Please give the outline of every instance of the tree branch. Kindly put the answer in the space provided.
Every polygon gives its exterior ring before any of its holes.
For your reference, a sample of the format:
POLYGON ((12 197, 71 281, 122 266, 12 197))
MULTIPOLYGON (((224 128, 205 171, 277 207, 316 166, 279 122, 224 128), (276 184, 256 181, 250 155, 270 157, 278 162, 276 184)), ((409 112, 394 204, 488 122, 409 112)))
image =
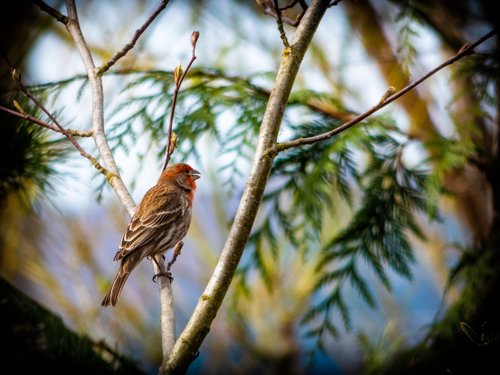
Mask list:
POLYGON ((198 40, 199 36, 199 32, 193 32, 191 37, 192 55, 190 60, 184 72, 182 72, 182 68, 180 64, 179 64, 174 71, 174 84, 175 84, 169 120, 167 138, 167 142, 165 154, 165 160, 161 171, 163 172, 167 166, 171 156, 174 151, 176 143, 176 138, 173 132, 173 124, 175 109, 180 88, 189 70, 196 59, 196 44, 198 40))
POLYGON ((276 17, 278 30, 284 46, 285 48, 289 48, 290 47, 289 42, 284 29, 282 17, 282 11, 279 7, 278 0, 274 0, 274 9, 276 13, 276 17))
POLYGON ((67 25, 68 21, 68 17, 64 15, 44 2, 40 0, 33 0, 34 3, 43 11, 47 13, 58 21, 64 24, 65 25, 67 25))
POLYGON ((302 60, 318 25, 331 0, 315 0, 309 7, 298 27, 291 44, 289 53, 283 53, 279 69, 266 109, 260 129, 257 147, 250 174, 231 229, 213 274, 188 323, 176 342, 169 358, 160 366, 160 374, 181 373, 185 371, 195 356, 205 337, 208 333, 232 280, 247 241, 269 177, 274 159, 272 155, 266 154, 266 150, 275 146, 278 133, 290 92, 302 60))
MULTIPOLYGON (((38 119, 23 111, 16 111, 6 107, 0 105, 0 110, 1 110, 12 115, 41 126, 56 132, 63 133, 58 127, 38 119)), ((74 129, 66 128, 65 127, 65 131, 73 136, 84 137, 92 137, 92 130, 85 130, 83 131, 74 129)))
MULTIPOLYGON (((349 121, 336 128, 324 133, 309 137, 301 138, 286 142, 279 143, 269 149, 268 153, 275 154, 288 149, 304 145, 312 144, 329 139, 359 123, 366 118, 399 98, 439 71, 447 66, 452 64, 463 57, 472 54, 474 49, 479 45, 499 32, 497 27, 478 40, 472 44, 466 44, 453 56, 423 76, 396 93, 387 97, 384 96, 380 102, 365 112, 353 118, 349 121)), ((388 92, 392 92, 391 88, 388 92)))
POLYGON ((143 25, 143 26, 136 30, 130 42, 125 45, 120 51, 116 52, 114 56, 107 62, 97 69, 96 74, 101 75, 111 68, 118 60, 126 55, 135 45, 140 37, 144 32, 150 25, 154 20, 166 7, 170 0, 163 0, 153 13, 147 20, 143 25))
POLYGON ((113 156, 105 135, 104 124, 103 94, 102 81, 100 77, 96 74, 95 67, 93 60, 80 28, 75 4, 74 0, 67 0, 66 5, 68 13, 68 21, 66 26, 76 45, 79 51, 88 76, 91 90, 92 104, 92 115, 93 137, 105 168, 112 173, 115 177, 109 180, 111 186, 131 216, 135 210, 135 204, 121 178, 113 156))
MULTIPOLYGON (((264 13, 278 20, 279 24, 282 26, 278 26, 282 28, 283 22, 291 26, 296 27, 300 22, 306 11, 308 7, 307 3, 303 0, 298 0, 291 3, 283 7, 279 7, 278 0, 256 0, 257 5, 263 9, 264 13), (283 11, 294 7, 298 2, 303 11, 294 19, 292 19, 284 14, 283 11)), ((280 30, 280 36, 283 38, 284 31, 280 30)))

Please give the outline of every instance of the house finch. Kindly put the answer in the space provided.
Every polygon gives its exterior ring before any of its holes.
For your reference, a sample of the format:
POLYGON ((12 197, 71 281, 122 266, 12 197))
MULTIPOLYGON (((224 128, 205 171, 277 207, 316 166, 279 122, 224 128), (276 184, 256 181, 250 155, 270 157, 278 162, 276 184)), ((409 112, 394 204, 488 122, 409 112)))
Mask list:
POLYGON ((115 261, 121 260, 120 267, 111 287, 102 302, 102 306, 115 305, 118 297, 129 275, 144 257, 154 257, 177 245, 179 250, 190 225, 192 205, 196 187, 195 180, 200 177, 200 173, 187 164, 179 163, 167 167, 161 175, 156 185, 147 191, 138 206, 121 241, 119 249, 114 258, 115 261))

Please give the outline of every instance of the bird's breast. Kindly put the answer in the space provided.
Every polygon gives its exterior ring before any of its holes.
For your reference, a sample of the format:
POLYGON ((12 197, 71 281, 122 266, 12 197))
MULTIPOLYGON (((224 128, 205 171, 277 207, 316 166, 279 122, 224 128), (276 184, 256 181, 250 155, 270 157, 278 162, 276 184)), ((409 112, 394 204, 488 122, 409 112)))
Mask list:
POLYGON ((189 198, 182 195, 181 198, 181 204, 182 208, 180 217, 176 220, 166 225, 163 231, 163 235, 158 239, 158 243, 157 248, 162 250, 158 252, 162 252, 165 251, 173 247, 186 236, 190 225, 192 213, 191 210, 191 206, 189 198))

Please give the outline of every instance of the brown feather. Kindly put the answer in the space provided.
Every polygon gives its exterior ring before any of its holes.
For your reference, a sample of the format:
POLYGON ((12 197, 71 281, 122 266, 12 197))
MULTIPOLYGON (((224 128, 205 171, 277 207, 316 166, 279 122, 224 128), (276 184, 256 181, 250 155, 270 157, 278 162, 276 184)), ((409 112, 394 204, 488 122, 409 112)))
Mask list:
POLYGON ((189 228, 191 220, 191 210, 196 187, 195 180, 199 178, 199 173, 187 164, 181 163, 168 167, 161 175, 156 185, 148 190, 139 204, 123 236, 118 250, 114 257, 115 261, 121 260, 118 272, 109 291, 101 303, 105 306, 115 305, 129 275, 139 262, 146 257, 158 255, 172 248, 184 238, 189 228))

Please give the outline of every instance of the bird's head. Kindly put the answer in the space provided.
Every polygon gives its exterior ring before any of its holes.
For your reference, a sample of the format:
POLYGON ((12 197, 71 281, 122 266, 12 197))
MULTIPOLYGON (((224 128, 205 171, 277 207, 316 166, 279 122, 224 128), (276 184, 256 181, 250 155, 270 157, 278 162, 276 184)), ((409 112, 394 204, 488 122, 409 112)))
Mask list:
POLYGON ((190 165, 183 163, 177 163, 167 167, 164 171, 160 177, 160 181, 167 181, 175 183, 181 187, 186 190, 192 191, 196 190, 196 186, 195 182, 200 176, 200 172, 194 169, 190 165))

